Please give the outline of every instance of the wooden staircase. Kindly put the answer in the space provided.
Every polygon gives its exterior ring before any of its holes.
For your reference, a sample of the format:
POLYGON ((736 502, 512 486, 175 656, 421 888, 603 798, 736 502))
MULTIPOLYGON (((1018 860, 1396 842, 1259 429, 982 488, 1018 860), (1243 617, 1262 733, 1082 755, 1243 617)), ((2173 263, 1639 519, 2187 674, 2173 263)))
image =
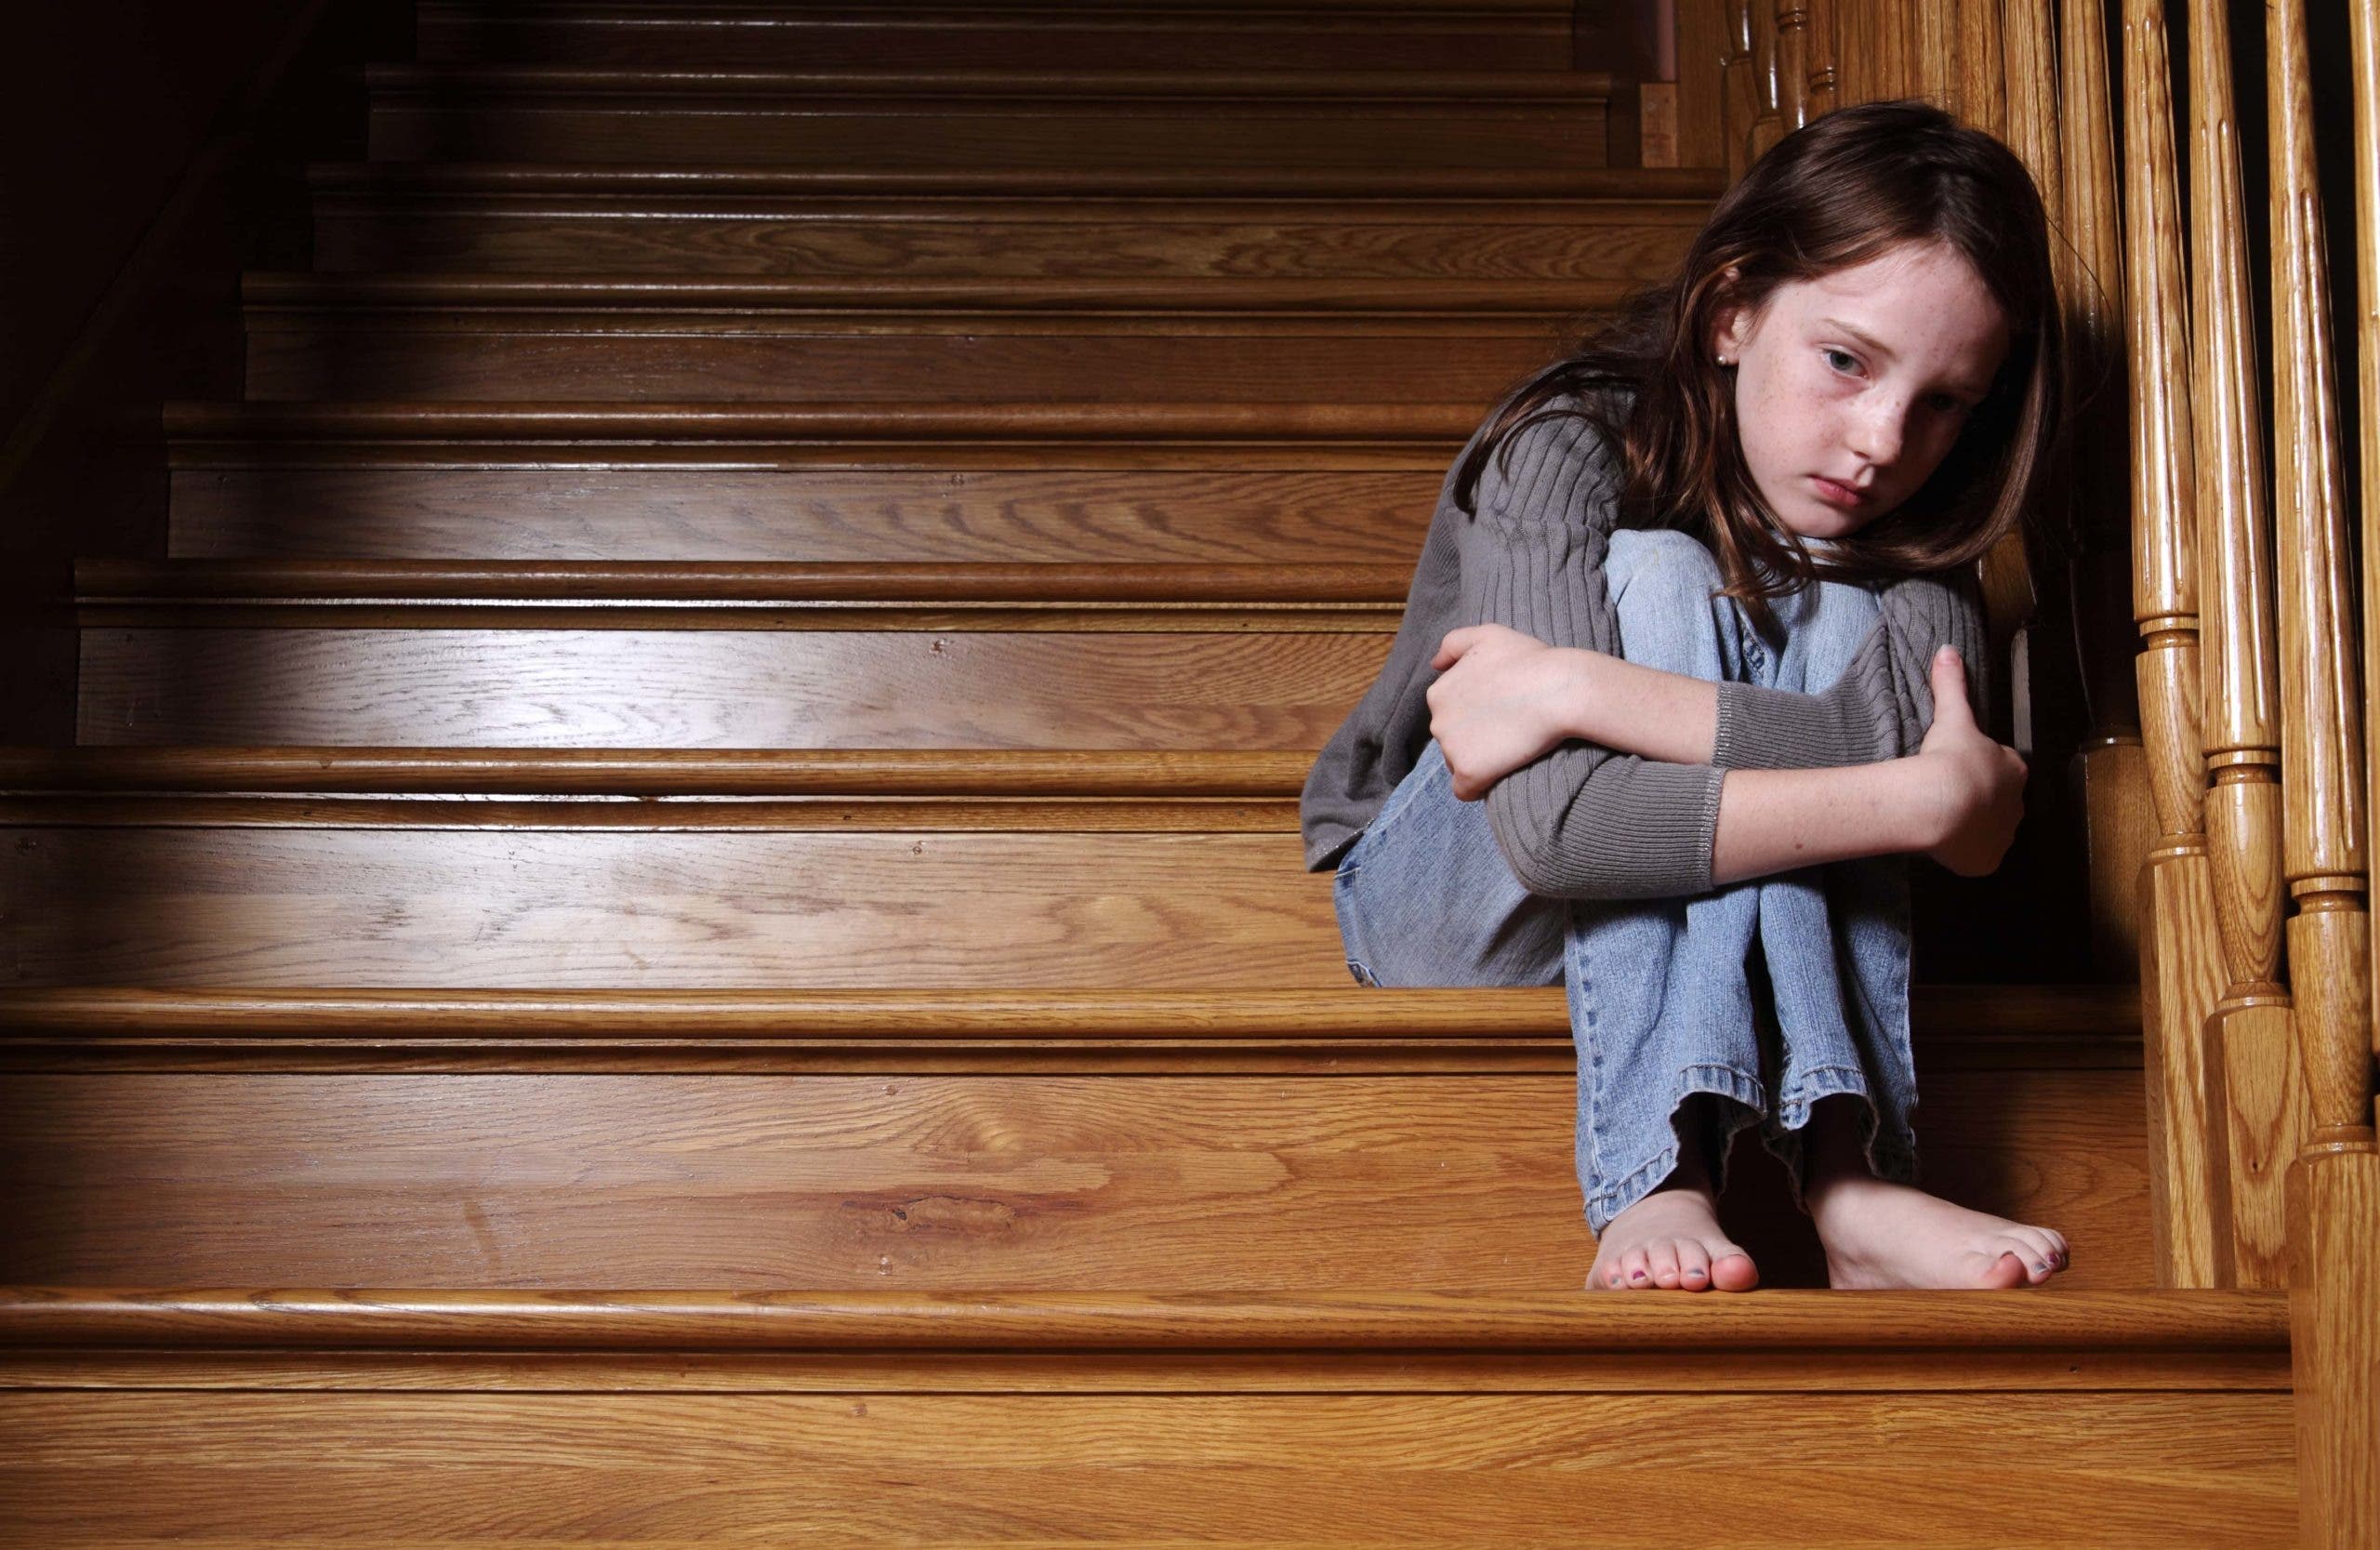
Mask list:
POLYGON ((2128 987, 1932 985, 1917 1006, 1925 1182, 1958 1200, 2059 1227, 2074 1268, 2025 1293, 1836 1293, 1770 1159, 1744 1141, 1726 1210, 1765 1283, 1751 1295, 1594 1295, 1572 1156, 1574 1061, 1559 991, 1361 991, 1343 969, 1326 877, 1302 871, 1295 805, 1308 763, 1382 660, 1445 465, 1497 391, 1684 248, 1722 174, 1606 166, 1612 78, 1571 56, 1571 7, 1544 0, 808 5, 423 1, 417 60, 376 71, 369 163, 314 166, 315 270, 249 276, 245 400, 167 404, 173 510, 166 554, 81 563, 79 747, 0 752, 7 1215, 0 1303, 0 1531, 10 1543, 1531 1544, 2281 1546, 2296 1531, 2288 1302, 2281 1291, 2156 1289, 2139 997, 2128 987))

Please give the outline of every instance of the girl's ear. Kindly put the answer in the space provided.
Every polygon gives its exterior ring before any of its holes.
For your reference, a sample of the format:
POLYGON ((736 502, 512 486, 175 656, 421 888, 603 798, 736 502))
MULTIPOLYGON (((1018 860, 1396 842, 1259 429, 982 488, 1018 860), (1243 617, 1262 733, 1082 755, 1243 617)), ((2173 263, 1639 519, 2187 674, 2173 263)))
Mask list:
POLYGON ((1713 337, 1709 342, 1711 355, 1732 360, 1739 357, 1747 322, 1747 309, 1724 299, 1734 292, 1739 274, 1736 265, 1729 265, 1722 272, 1719 294, 1722 298, 1714 312, 1713 337))

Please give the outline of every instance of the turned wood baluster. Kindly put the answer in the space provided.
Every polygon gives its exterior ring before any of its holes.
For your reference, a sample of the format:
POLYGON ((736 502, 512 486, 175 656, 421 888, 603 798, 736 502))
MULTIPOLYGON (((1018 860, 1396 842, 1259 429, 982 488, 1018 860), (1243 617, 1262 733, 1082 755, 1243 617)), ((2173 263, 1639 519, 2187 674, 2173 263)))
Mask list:
POLYGON ((1957 72, 1955 77, 1959 114, 1965 123, 2005 138, 2008 85, 2004 65, 2000 6, 1987 2, 1958 6, 1956 41, 1957 72))
MULTIPOLYGON (((2268 13, 2275 308, 2276 444, 2287 451, 2276 474, 2284 680, 2286 874, 2298 908, 2287 930, 2309 1131, 2287 1185, 2289 1269, 2301 1545, 2334 1550, 2380 1544, 2380 1149, 2375 1145, 2372 918, 2367 904, 2373 806, 2365 782, 2380 758, 2362 739, 2380 735, 2380 721, 2361 718, 2347 568, 2349 553, 2326 332, 2330 320, 2303 0, 2271 0, 2268 13)), ((2380 0, 2356 0, 2349 16, 2354 98, 2362 510, 2380 510, 2380 0)), ((2380 631, 2371 628, 2380 598, 2380 545, 2363 544, 2364 683, 2380 682, 2380 631)))
POLYGON ((2302 1105, 2292 1098, 2294 1034, 2279 976, 2282 899, 2277 646, 2268 560, 2271 530, 2263 493, 2265 477, 2229 36, 2224 0, 2190 0, 2192 372, 2202 687, 2200 734, 2210 781, 2203 811, 2226 987, 2208 1030, 2212 1114, 2226 1143, 2233 1256, 2231 1285, 2276 1287, 2285 1283, 2283 1179, 2296 1150, 2302 1105))
POLYGON ((1835 0, 1807 0, 1804 7, 1806 19, 1804 32, 1807 83, 1804 110, 1807 118, 1815 118, 1833 111, 1842 101, 1838 58, 1835 0))
MULTIPOLYGON (((2056 46, 2050 0, 2006 0, 2002 47, 2005 61, 2006 110, 2003 136, 2031 171, 2054 226, 2064 224, 2057 217, 2063 205, 2063 165, 2058 133, 2056 46)), ((2063 300, 2071 297, 2070 255, 2053 236, 2053 258, 2063 300)))
MULTIPOLYGON (((2117 211, 2114 140, 2102 0, 2065 0, 2058 35, 2063 225, 2068 243, 2053 244, 2068 318, 2068 399, 2074 423, 2076 523, 2083 550, 2072 575, 2074 613, 2091 715, 2091 730, 2079 754, 2087 822, 2094 963, 2109 976, 2137 974, 2140 960, 2139 878, 2158 834, 2139 722, 2133 658, 2138 643, 2131 609, 2130 471, 2122 428, 2126 400, 2122 235, 2117 211)), ((2010 27, 2012 89, 2033 66, 2018 64, 2017 28, 2010 27)))
POLYGON ((2130 170, 2123 188, 2127 334, 2130 346, 2134 538, 2134 612, 2143 643, 2137 663, 2139 700, 2160 841, 2143 874, 2143 1018, 2151 1141, 2151 1228, 2162 1286, 2213 1287, 2228 1279, 2229 1239, 2225 1174, 2216 1165, 2220 1132, 2212 1129, 2204 1027, 2223 987, 2202 809, 2205 766, 2198 732, 2201 678, 2191 419, 2167 39, 2162 0, 2122 0, 2123 139, 2130 170))
POLYGON ((1730 0, 1726 8, 1727 49, 1722 64, 1722 107, 1727 173, 1730 182, 1740 179, 1750 166, 1753 120, 1759 108, 1753 79, 1753 0, 1730 0))
POLYGON ((1750 43, 1754 106, 1747 158, 1754 162, 1778 141, 1789 128, 1780 105, 1781 98, 1778 14, 1773 0, 1760 0, 1752 7, 1750 43))
POLYGON ((2277 563, 2282 678, 2284 871, 2296 909, 2287 927, 2291 977, 2316 1146, 2373 1144, 2368 1084, 2371 1034, 2367 824, 2362 709, 2333 364, 2328 335, 2330 297, 2307 71, 2304 0, 2275 0, 2269 17, 2274 325, 2277 563))
POLYGON ((1799 0, 1775 0, 1774 31, 1776 41, 1778 101, 1781 131, 1789 133, 1809 122, 1809 8, 1799 0))

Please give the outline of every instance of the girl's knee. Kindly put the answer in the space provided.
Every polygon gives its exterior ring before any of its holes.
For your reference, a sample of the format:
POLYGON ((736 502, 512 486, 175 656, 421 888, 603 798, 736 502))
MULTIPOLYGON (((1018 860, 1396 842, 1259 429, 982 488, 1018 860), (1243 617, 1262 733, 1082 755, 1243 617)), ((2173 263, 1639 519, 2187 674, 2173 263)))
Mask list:
POLYGON ((1795 650, 1803 664, 1803 682, 1793 686, 1816 693, 1833 684, 1883 619, 1879 599, 1869 589, 1846 583, 1824 581, 1815 589, 1816 608, 1794 628, 1795 650))
POLYGON ((1709 679, 1726 677, 1712 600, 1724 584, 1715 558, 1691 535, 1669 530, 1622 530, 1612 535, 1606 574, 1625 656, 1632 662, 1709 679))
POLYGON ((1704 610, 1724 583, 1716 558, 1700 542, 1686 533, 1672 530, 1620 530, 1610 536, 1607 571, 1616 604, 1630 602, 1657 607, 1686 600, 1704 610))

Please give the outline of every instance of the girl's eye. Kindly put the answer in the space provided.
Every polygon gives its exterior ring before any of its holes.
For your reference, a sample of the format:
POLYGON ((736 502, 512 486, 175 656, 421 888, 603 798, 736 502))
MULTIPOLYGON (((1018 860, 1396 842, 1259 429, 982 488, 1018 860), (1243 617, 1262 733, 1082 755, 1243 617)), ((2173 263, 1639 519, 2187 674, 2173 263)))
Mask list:
POLYGON ((1839 371, 1845 371, 1858 364, 1857 359, 1848 352, 1837 348, 1828 347, 1822 351, 1831 366, 1839 371))

